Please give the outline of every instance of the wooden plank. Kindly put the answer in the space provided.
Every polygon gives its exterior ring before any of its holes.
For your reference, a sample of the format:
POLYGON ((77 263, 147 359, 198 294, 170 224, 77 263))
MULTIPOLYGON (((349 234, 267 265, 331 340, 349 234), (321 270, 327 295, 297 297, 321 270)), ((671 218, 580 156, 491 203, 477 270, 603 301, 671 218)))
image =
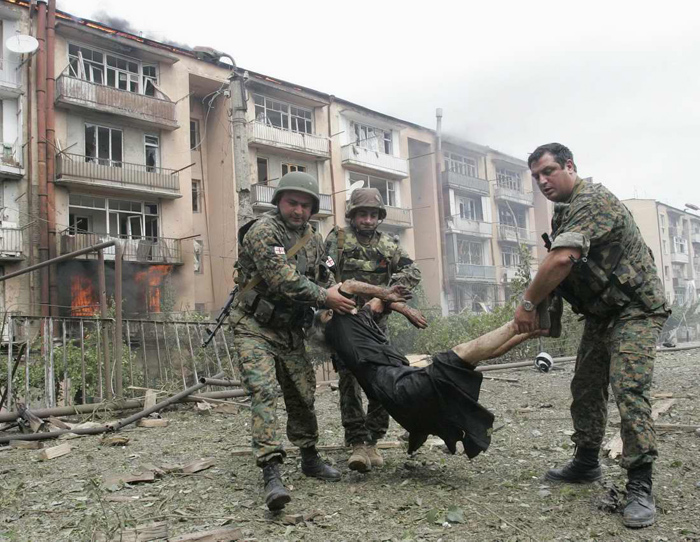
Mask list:
POLYGON ((198 472, 209 468, 213 466, 216 462, 214 458, 203 458, 205 459, 198 460, 186 465, 182 468, 182 472, 186 474, 190 474, 198 472))
POLYGON ((48 418, 48 421, 53 425, 59 429, 64 429, 62 430, 70 429, 70 426, 65 423, 61 420, 55 417, 52 416, 48 418))
POLYGON ((169 531, 167 522, 157 522, 149 524, 141 525, 131 529, 125 529, 119 533, 116 534, 112 539, 113 542, 148 542, 156 540, 170 540, 169 535, 169 531))
POLYGON ((29 441, 15 440, 11 440, 9 443, 10 447, 17 449, 30 449, 34 450, 43 448, 43 441, 29 441))
POLYGON ((146 418, 139 420, 136 426, 147 428, 167 427, 169 424, 169 420, 163 419, 146 418))
POLYGON ((169 538, 170 542, 222 542, 235 541, 243 539, 243 535, 241 529, 234 527, 225 527, 221 528, 182 535, 169 538))
POLYGON ((50 460, 67 454, 71 452, 71 447, 69 443, 65 443, 60 445, 49 448, 44 449, 39 455, 39 459, 44 460, 50 460))
POLYGON ((103 485, 106 488, 118 488, 123 483, 128 484, 151 482, 156 480, 155 472, 150 470, 145 470, 136 474, 125 473, 117 474, 111 474, 106 476, 103 485))
MULTIPOLYGON (((603 450, 607 452, 608 457, 614 459, 618 457, 622 454, 623 444, 621 436, 619 433, 604 445, 603 450)), ((668 411, 675 403, 677 399, 665 399, 656 402, 652 408, 651 416, 652 420, 656 420, 660 415, 668 411)))
POLYGON ((146 410, 153 407, 157 402, 157 394, 156 390, 151 389, 147 389, 145 395, 143 410, 146 410))

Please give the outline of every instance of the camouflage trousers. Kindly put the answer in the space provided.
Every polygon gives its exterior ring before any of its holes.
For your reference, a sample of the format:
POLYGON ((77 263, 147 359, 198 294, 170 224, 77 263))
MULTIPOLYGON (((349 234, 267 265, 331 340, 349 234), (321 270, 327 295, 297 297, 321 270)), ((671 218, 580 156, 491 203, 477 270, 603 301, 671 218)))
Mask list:
MULTIPOLYGON (((384 437, 389 427, 389 415, 379 401, 368 399, 367 412, 365 413, 363 406, 363 391, 357 380, 350 371, 345 368, 340 360, 333 358, 333 364, 339 376, 339 395, 341 419, 345 432, 345 445, 350 446, 356 444, 367 443, 374 444, 380 439, 384 437)), ((380 322, 380 328, 386 334, 388 330, 385 323, 380 322)))
POLYGON ((656 436, 651 413, 650 395, 657 340, 667 316, 664 312, 657 314, 607 320, 587 319, 577 356, 574 376, 571 383, 572 400, 571 411, 574 428, 573 442, 579 447, 598 448, 602 445, 605 433, 609 392, 611 388, 620 413, 623 450, 620 464, 625 470, 653 462, 657 456, 656 436))
POLYGON ((287 436, 293 444, 302 448, 315 445, 318 439, 318 427, 314 404, 314 395, 316 386, 315 371, 305 352, 304 342, 300 335, 290 330, 270 330, 263 335, 256 332, 260 326, 254 321, 246 323, 246 318, 235 329, 234 346, 244 388, 251 394, 251 413, 252 443, 257 465, 262 466, 275 456, 283 459, 286 455, 277 435, 277 382, 281 389, 287 413, 287 436))

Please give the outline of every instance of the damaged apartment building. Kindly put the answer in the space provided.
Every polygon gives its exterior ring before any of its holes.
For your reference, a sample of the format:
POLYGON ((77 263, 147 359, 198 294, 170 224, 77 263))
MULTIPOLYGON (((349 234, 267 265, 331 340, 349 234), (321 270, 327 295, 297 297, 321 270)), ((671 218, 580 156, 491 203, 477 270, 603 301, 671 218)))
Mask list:
MULTIPOLYGON (((236 69, 244 83, 245 129, 240 139, 232 137, 232 97, 228 87, 233 66, 214 55, 153 41, 116 28, 48 9, 46 3, 0 0, 3 40, 13 33, 35 36, 42 46, 35 54, 23 55, 4 50, 0 78, 2 116, 0 265, 8 272, 107 240, 118 239, 123 250, 125 315, 147 317, 155 313, 217 313, 233 287, 241 198, 249 202, 253 213, 269 211, 276 182, 287 172, 304 171, 318 178, 322 205, 312 224, 325 236, 335 224, 344 225, 345 206, 351 185, 378 188, 388 208, 382 229, 394 235, 422 269, 424 291, 429 305, 441 307, 443 314, 487 310, 506 301, 520 256, 519 245, 529 248, 535 263, 542 255, 538 233, 547 230, 552 208, 534 187, 525 162, 483 146, 454 138, 345 100, 248 70, 236 69), (246 165, 247 179, 235 179, 236 152, 246 165), (41 136, 41 103, 46 109, 46 137, 41 136), (41 14, 47 18, 42 35, 41 14)), ((97 312, 96 256, 92 254, 51 266, 48 289, 37 272, 10 279, 1 285, 4 309, 36 315, 43 306, 57 315, 88 316, 97 312)), ((113 268, 114 248, 104 251, 108 272, 113 268)), ((107 295, 112 295, 112 281, 107 277, 107 295)))

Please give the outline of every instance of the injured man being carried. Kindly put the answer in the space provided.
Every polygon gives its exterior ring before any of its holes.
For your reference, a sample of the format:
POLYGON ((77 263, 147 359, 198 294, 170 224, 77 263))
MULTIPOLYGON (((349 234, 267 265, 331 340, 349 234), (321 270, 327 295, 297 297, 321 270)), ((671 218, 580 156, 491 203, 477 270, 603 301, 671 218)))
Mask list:
MULTIPOLYGON (((452 454, 456 452, 456 442, 462 442, 466 454, 471 458, 486 450, 490 443, 494 415, 478 403, 482 374, 474 370, 479 362, 502 355, 515 346, 530 338, 542 335, 543 331, 518 334, 512 321, 478 338, 433 356, 431 364, 425 367, 411 367, 406 357, 390 344, 375 322, 371 308, 367 305, 355 314, 346 315, 324 310, 317 313, 310 335, 311 340, 325 339, 325 344, 334 351, 348 370, 352 372, 367 395, 379 401, 393 418, 410 433, 408 454, 416 451, 431 434, 441 437, 452 454)), ((359 293, 376 297, 383 300, 388 309, 404 314, 415 327, 424 328, 428 324, 423 316, 404 302, 410 294, 402 287, 383 288, 355 281, 345 281, 340 291, 349 296, 359 293)))

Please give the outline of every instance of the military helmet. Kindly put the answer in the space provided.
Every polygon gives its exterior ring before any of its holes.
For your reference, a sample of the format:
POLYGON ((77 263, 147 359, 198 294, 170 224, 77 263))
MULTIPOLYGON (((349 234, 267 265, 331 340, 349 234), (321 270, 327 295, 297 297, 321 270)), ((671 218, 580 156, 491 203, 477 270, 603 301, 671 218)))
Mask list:
POLYGON ((271 202, 273 205, 277 205, 281 196, 284 191, 295 191, 310 194, 313 198, 313 203, 312 214, 317 214, 320 207, 320 202, 318 182, 314 177, 307 173, 296 171, 285 174, 280 180, 273 194, 271 202))
POLYGON ((375 188, 358 188, 353 191, 346 207, 345 217, 351 220, 355 211, 361 208, 379 209, 379 219, 384 220, 387 214, 386 209, 379 190, 375 188))

